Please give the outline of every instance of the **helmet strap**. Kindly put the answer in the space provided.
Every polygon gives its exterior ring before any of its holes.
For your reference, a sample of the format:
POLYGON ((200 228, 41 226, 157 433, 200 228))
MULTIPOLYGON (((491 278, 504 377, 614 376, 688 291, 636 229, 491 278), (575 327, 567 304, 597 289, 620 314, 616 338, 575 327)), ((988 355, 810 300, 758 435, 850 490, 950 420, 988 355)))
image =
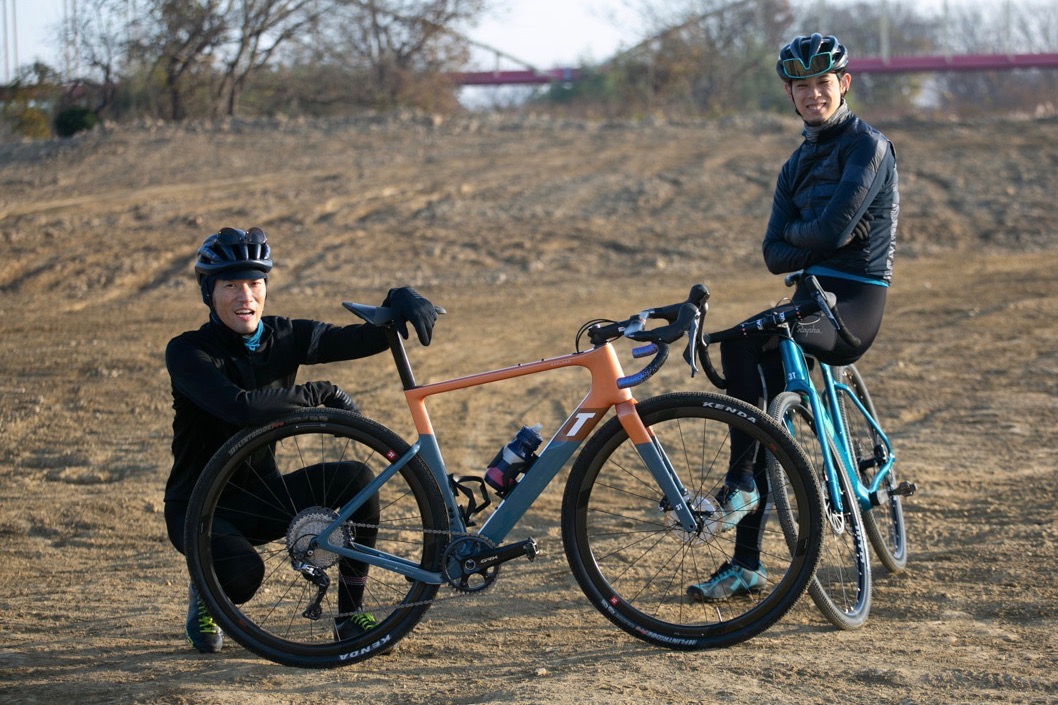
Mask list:
POLYGON ((213 276, 203 276, 199 278, 200 290, 203 302, 210 310, 212 313, 213 309, 213 290, 215 286, 216 278, 213 276))

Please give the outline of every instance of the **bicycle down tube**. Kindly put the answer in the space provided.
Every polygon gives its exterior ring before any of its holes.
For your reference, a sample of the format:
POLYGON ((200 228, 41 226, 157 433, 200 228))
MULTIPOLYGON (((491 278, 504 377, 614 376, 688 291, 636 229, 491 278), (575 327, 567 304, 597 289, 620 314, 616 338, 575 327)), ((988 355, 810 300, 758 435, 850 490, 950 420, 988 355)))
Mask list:
MULTIPOLYGON (((629 389, 618 387, 618 381, 625 377, 612 345, 599 348, 411 388, 404 391, 419 438, 413 448, 425 461, 442 491, 453 533, 466 533, 467 528, 448 483, 448 472, 435 436, 426 403, 428 397, 519 377, 577 366, 586 368, 591 374, 591 390, 548 442, 533 465, 533 471, 526 474, 484 524, 478 534, 498 544, 502 542, 539 495, 551 482, 611 408, 615 408, 617 416, 686 530, 695 531, 698 520, 684 502, 686 491, 650 431, 635 412, 635 401, 629 389)), ((337 549, 337 553, 371 564, 394 568, 394 563, 374 550, 357 547, 350 549, 337 549)), ((360 494, 366 497, 395 473, 408 459, 401 459, 381 474, 360 494)), ((397 570, 411 577, 439 583, 443 580, 438 573, 427 578, 418 566, 407 564, 397 570)), ((354 501, 329 528, 336 529, 359 504, 354 501)))
MULTIPOLYGON (((822 392, 827 395, 827 404, 823 404, 819 393, 809 381, 809 372, 801 348, 790 338, 783 336, 780 340, 780 350, 784 369, 786 373, 786 391, 796 392, 807 398, 814 418, 821 420, 816 429, 817 438, 822 448, 833 444, 849 478, 861 510, 867 511, 878 504, 873 499, 892 466, 894 459, 888 438, 848 387, 835 381, 831 367, 823 363, 819 363, 823 379, 822 392), (843 431, 842 411, 837 397, 838 393, 845 393, 861 412, 884 443, 888 451, 886 461, 875 475, 869 487, 865 487, 860 480, 857 464, 849 446, 849 440, 843 431)), ((828 481, 838 510, 842 509, 833 464, 832 454, 823 452, 822 456, 828 481)))

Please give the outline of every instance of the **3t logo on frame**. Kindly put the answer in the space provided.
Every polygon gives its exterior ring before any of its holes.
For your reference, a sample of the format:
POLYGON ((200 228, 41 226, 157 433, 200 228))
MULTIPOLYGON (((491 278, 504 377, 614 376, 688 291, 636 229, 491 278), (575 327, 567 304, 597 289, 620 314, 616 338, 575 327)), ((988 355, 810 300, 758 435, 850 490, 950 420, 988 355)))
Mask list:
POLYGON ((559 440, 584 440, 591 432, 607 411, 606 409, 580 409, 571 416, 558 434, 559 440))

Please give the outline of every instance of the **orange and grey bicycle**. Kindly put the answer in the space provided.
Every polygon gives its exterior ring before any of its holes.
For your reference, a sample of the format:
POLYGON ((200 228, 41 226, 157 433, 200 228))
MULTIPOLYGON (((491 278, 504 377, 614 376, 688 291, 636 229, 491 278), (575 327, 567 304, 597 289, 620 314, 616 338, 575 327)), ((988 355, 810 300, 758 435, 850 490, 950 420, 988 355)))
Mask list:
POLYGON ((567 479, 560 515, 567 562, 589 602, 623 631, 652 644, 683 651, 728 646, 757 635, 780 619, 806 590, 819 556, 822 518, 819 489, 801 450, 767 413, 726 396, 705 392, 675 392, 637 401, 630 390, 656 373, 667 361, 670 345, 687 337, 685 359, 695 371, 694 346, 709 297, 706 288, 696 284, 686 301, 645 310, 622 321, 593 320, 580 328, 573 353, 419 386, 388 309, 347 303, 345 307, 369 323, 384 327, 418 437, 410 444, 380 423, 350 412, 324 408, 305 410, 262 427, 243 431, 220 449, 201 475, 190 504, 187 523, 187 561, 194 582, 215 619, 232 638, 255 653, 285 665, 321 668, 356 662, 389 650, 414 628, 434 601, 489 589, 510 560, 537 556, 535 539, 507 541, 516 524, 582 445, 567 479), (572 367, 590 372, 588 392, 538 452, 529 449, 493 463, 506 469, 506 485, 448 472, 426 407, 429 397, 572 367), (713 502, 728 467, 732 429, 749 434, 769 456, 770 490, 781 490, 789 505, 789 527, 767 518, 762 524, 769 571, 762 589, 721 603, 695 603, 687 595, 686 586, 704 581, 733 555, 736 533, 713 502), (227 595, 215 569, 232 513, 252 511, 281 516, 285 532, 256 546, 264 568, 261 585, 249 600, 236 605, 227 595), (296 506, 284 490, 284 479, 309 466, 345 463, 369 470, 368 481, 349 498, 334 503, 324 491, 313 506, 296 506), (626 376, 613 343, 624 338, 641 344, 630 353, 634 359, 651 358, 640 370, 626 376), (351 565, 361 566, 356 604, 339 597, 351 565), (648 330, 652 319, 665 323, 648 330))

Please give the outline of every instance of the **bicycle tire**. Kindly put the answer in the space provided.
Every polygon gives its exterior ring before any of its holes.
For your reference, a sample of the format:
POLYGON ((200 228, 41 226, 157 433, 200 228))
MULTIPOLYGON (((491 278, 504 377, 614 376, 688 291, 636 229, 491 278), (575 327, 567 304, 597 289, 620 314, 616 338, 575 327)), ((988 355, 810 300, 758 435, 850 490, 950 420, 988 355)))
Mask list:
MULTIPOLYGON (((213 617, 230 637, 252 652, 280 664, 309 668, 327 668, 356 662, 389 650, 413 629, 428 608, 440 585, 414 581, 391 570, 369 567, 359 610, 369 612, 378 624, 362 634, 339 640, 333 620, 344 617, 339 611, 340 591, 345 589, 338 554, 318 548, 308 560, 318 562, 332 585, 322 599, 320 617, 308 618, 302 613, 317 594, 317 587, 295 565, 295 547, 304 546, 305 533, 315 527, 318 533, 329 520, 314 519, 338 509, 338 502, 314 495, 312 507, 296 506, 289 488, 297 482, 294 473, 306 468, 328 467, 322 464, 360 463, 375 475, 409 450, 408 444, 386 427, 348 411, 321 408, 297 412, 269 425, 239 433, 217 451, 200 476, 190 500, 185 531, 186 560, 193 581, 213 617), (214 551, 215 542, 231 540, 231 519, 269 521, 277 515, 288 527, 285 535, 251 539, 263 565, 263 580, 250 599, 237 604, 224 592, 214 561, 223 561, 222 550, 214 551), (248 506, 261 507, 260 517, 254 517, 248 506), (269 469, 273 466, 283 478, 278 482, 269 469)), ((374 527, 347 520, 343 530, 355 541, 357 531, 377 531, 374 547, 405 558, 428 570, 438 570, 450 527, 440 491, 421 458, 415 457, 379 489, 378 522, 374 527)), ((325 488, 320 494, 335 494, 325 488)))
MULTIPOLYGON (((907 537, 901 496, 892 492, 898 483, 894 464, 880 486, 878 492, 879 504, 863 514, 864 527, 879 561, 890 573, 899 573, 905 569, 908 557, 907 537)), ((861 482, 866 487, 873 482, 878 462, 878 455, 884 448, 875 430, 854 404, 843 404, 843 415, 847 436, 851 440, 861 482)), ((840 372, 840 380, 852 390, 874 420, 878 422, 878 416, 863 378, 854 365, 847 365, 840 372)))
MULTIPOLYGON (((859 628, 868 620, 871 603, 871 577, 870 560, 861 511, 849 480, 829 445, 825 449, 834 460, 843 510, 835 512, 822 454, 824 450, 817 440, 813 412, 798 393, 784 392, 776 397, 769 407, 769 414, 781 422, 807 457, 821 492, 824 518, 821 555, 808 591, 820 611, 832 625, 845 630, 859 628)), ((784 527, 790 508, 781 487, 775 494, 776 511, 784 527)))
POLYGON ((728 466, 731 428, 740 429, 761 443, 776 458, 773 483, 784 482, 793 507, 794 538, 788 546, 784 531, 770 523, 765 515, 761 557, 769 564, 765 589, 718 603, 693 603, 685 591, 688 585, 703 582, 734 553, 736 530, 712 535, 689 535, 661 511, 662 493, 617 418, 612 418, 597 431, 574 462, 563 497, 562 522, 563 540, 569 566, 589 601, 610 621, 632 636, 670 649, 693 650, 730 646, 750 638, 772 626, 795 604, 809 583, 820 551, 821 512, 818 489, 801 452, 764 411, 725 396, 702 392, 664 394, 639 403, 635 409, 664 450, 694 501, 713 496, 722 483, 728 466))

